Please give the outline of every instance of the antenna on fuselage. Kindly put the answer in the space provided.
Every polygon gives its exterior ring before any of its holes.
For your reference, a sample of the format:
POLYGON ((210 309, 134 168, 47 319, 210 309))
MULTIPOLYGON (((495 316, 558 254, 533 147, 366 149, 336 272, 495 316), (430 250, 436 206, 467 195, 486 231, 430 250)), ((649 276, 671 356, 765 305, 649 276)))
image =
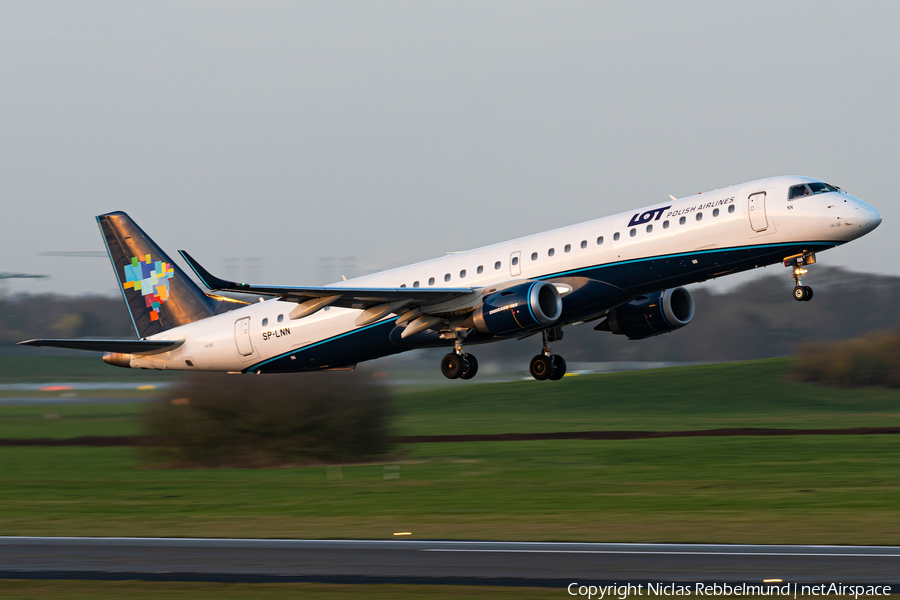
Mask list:
POLYGON ((677 201, 677 197, 676 199, 673 195, 670 194, 669 196, 673 201, 677 201))

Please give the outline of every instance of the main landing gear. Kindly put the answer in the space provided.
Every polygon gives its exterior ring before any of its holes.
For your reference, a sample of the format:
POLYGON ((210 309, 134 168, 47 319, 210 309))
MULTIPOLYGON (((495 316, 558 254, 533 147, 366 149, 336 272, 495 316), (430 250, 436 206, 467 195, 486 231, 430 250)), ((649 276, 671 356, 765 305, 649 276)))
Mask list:
POLYGON ((801 276, 807 273, 807 269, 802 268, 805 265, 814 264, 816 261, 815 254, 809 253, 807 254, 801 254, 786 258, 783 262, 786 267, 792 267, 792 277, 794 281, 793 298, 797 301, 808 301, 812 299, 813 295, 813 288, 803 285, 801 280, 801 276))
MULTIPOLYGON (((549 342, 562 340, 562 328, 556 328, 542 331, 543 348, 541 353, 533 358, 530 364, 530 374, 537 380, 560 380, 566 373, 567 367, 565 359, 561 356, 553 354, 549 346, 549 342)), ((462 349, 462 339, 456 338, 454 345, 454 350, 443 357, 441 361, 441 373, 449 379, 472 379, 478 372, 478 362, 474 355, 465 353, 462 349)))
POLYGON ((449 379, 462 379, 466 380, 471 379, 477 374, 478 366, 478 362, 474 355, 463 353, 461 341, 463 340, 457 339, 454 346, 454 351, 444 356, 441 362, 441 371, 443 375, 449 379))
POLYGON ((530 364, 530 372, 533 378, 537 380, 559 380, 565 375, 567 366, 565 361, 562 356, 552 354, 549 345, 549 341, 556 341, 562 338, 562 332, 561 328, 557 328, 546 331, 542 331, 542 338, 543 346, 542 353, 534 357, 530 364))

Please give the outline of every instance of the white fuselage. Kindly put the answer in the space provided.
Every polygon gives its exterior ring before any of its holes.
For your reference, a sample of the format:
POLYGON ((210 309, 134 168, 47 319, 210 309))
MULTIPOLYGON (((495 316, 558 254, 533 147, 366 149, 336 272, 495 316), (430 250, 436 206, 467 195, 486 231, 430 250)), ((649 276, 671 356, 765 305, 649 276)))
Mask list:
MULTIPOLYGON (((775 263, 810 242, 809 251, 826 249, 860 237, 875 228, 882 219, 874 208, 845 192, 828 192, 788 201, 788 189, 795 184, 819 181, 803 177, 777 177, 663 202, 648 207, 333 284, 332 287, 464 287, 481 288, 523 280, 544 279, 551 281, 580 272, 591 278, 608 266, 621 266, 655 257, 681 256, 685 257, 736 249, 751 257, 754 248, 766 248, 767 263, 744 259, 712 277, 775 263), (778 259, 771 257, 783 247, 778 259)), ((132 368, 244 371, 302 349, 314 353, 316 348, 359 330, 355 322, 361 311, 334 307, 294 321, 288 317, 297 304, 274 300, 239 307, 234 310, 166 331, 153 338, 185 341, 172 352, 131 358, 132 368)), ((624 290, 652 288, 654 284, 638 271, 631 273, 619 268, 614 284, 624 290)), ((686 270, 677 284, 700 281, 711 276, 710 272, 696 273, 686 270)), ((556 327, 584 319, 584 314, 568 322, 565 311, 556 327)), ((375 353, 372 357, 403 351, 415 345, 375 353)), ((331 359, 321 362, 321 368, 343 366, 331 359)), ((394 314, 381 322, 397 320, 394 314)))

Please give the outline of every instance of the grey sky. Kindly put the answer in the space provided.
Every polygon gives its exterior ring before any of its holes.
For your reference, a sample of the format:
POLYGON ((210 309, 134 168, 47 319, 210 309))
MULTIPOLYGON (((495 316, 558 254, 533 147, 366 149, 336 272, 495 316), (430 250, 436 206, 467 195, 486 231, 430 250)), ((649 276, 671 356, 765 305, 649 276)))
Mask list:
POLYGON ((362 268, 384 268, 439 256, 688 194, 773 175, 800 174, 823 178, 874 204, 884 215, 884 224, 868 237, 820 256, 820 262, 900 274, 896 256, 900 211, 897 198, 900 78, 900 3, 765 2, 593 3, 460 2, 320 3, 283 2, 29 2, 0 2, 0 271, 48 273, 52 279, 13 281, 12 291, 117 294, 107 260, 37 256, 41 252, 103 249, 93 215, 124 209, 170 254, 183 247, 214 271, 222 271, 227 257, 262 257, 263 278, 270 283, 319 284, 318 258, 356 256, 362 268))

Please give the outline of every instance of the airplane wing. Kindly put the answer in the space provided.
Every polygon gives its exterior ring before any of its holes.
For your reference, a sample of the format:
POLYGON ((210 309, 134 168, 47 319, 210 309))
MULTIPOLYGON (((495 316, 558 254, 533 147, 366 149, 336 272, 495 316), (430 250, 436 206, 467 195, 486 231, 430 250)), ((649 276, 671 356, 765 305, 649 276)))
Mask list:
POLYGON ((441 306, 456 300, 473 298, 476 293, 474 288, 461 287, 455 288, 359 288, 336 286, 313 287, 275 286, 232 282, 215 277, 204 268, 184 250, 179 250, 180 254, 207 288, 211 290, 246 293, 278 297, 285 300, 320 308, 329 305, 345 308, 366 309, 388 304, 392 305, 398 310, 402 307, 441 306))
POLYGON ((34 339, 20 342, 16 345, 41 346, 114 353, 149 355, 170 351, 182 345, 185 340, 138 340, 84 339, 34 339))

